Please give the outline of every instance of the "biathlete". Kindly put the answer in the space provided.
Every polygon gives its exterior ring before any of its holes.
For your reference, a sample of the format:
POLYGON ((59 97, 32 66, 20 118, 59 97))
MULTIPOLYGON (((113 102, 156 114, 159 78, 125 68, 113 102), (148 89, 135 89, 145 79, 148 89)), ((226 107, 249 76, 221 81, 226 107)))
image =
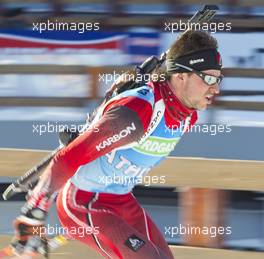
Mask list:
POLYGON ((72 230, 67 234, 95 250, 105 258, 142 259, 172 259, 173 255, 162 234, 150 217, 137 201, 132 192, 134 185, 171 152, 182 136, 197 121, 197 110, 204 110, 211 104, 215 95, 219 94, 219 85, 222 79, 221 70, 221 58, 219 53, 216 39, 206 32, 198 31, 187 31, 178 37, 168 53, 166 63, 165 80, 152 81, 141 87, 125 91, 113 97, 100 107, 92 123, 93 127, 97 128, 98 132, 86 131, 58 152, 45 170, 36 186, 15 221, 16 236, 11 245, 18 249, 23 249, 32 236, 39 238, 40 244, 35 248, 39 251, 46 251, 46 237, 39 231, 44 225, 46 217, 57 192, 57 210, 60 222, 65 229, 87 229, 84 235, 72 230), (122 178, 130 181, 114 181, 122 178))

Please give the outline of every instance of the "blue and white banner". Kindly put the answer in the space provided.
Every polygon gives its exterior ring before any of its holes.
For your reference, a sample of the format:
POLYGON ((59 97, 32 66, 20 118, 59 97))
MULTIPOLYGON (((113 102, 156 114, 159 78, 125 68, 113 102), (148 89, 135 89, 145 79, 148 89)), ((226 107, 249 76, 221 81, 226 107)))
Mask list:
MULTIPOLYGON (((73 31, 45 31, 41 33, 30 30, 13 30, 11 31, 0 31, 0 55, 44 55, 62 55, 69 54, 76 55, 80 54, 85 55, 93 55, 90 60, 94 60, 96 54, 103 62, 109 64, 109 60, 112 60, 114 66, 115 62, 120 65, 120 58, 121 57, 123 61, 122 64, 140 63, 150 56, 159 54, 159 33, 133 33, 103 32, 99 31, 80 34, 73 31), (101 54, 107 54, 102 57, 101 54), (121 55, 120 57, 116 56, 121 55)), ((97 65, 98 61, 94 63, 97 65)))

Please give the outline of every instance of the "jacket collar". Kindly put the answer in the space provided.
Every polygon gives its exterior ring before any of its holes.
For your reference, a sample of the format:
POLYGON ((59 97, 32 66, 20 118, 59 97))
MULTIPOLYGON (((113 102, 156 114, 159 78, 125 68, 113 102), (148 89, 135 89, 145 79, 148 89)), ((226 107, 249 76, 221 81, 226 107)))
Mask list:
POLYGON ((179 100, 177 96, 173 94, 170 87, 170 83, 167 81, 163 81, 165 82, 151 82, 150 85, 154 88, 155 96, 155 102, 161 99, 162 98, 165 104, 165 110, 167 113, 167 118, 169 117, 170 122, 172 120, 179 122, 184 120, 192 114, 195 110, 196 109, 191 109, 187 107, 179 100))

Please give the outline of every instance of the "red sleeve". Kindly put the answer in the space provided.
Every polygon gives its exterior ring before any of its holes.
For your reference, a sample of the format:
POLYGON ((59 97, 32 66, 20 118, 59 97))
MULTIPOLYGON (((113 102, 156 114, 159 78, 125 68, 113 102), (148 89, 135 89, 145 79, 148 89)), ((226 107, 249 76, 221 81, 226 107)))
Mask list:
POLYGON ((125 106, 121 106, 113 105, 110 109, 110 106, 104 113, 101 119, 93 125, 93 129, 98 129, 98 131, 87 131, 76 138, 75 140, 58 152, 49 165, 43 173, 41 180, 33 191, 33 195, 36 196, 40 195, 41 191, 45 190, 45 193, 52 193, 57 190, 59 190, 76 171, 79 167, 92 161, 116 148, 123 146, 136 141, 140 139, 144 133, 143 126, 141 121, 137 113, 131 109, 125 106))
POLYGON ((142 124, 145 133, 149 125, 151 118, 153 110, 151 104, 148 102, 135 96, 128 96, 130 97, 125 97, 111 102, 105 107, 104 112, 112 108, 113 107, 120 106, 124 106, 135 112, 138 116, 138 117, 142 124))

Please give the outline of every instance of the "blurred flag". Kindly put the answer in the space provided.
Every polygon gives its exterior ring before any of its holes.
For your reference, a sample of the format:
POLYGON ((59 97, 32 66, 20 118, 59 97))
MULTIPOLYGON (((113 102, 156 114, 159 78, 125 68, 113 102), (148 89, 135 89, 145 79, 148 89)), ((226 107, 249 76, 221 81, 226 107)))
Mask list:
POLYGON ((124 46, 125 35, 114 33, 92 32, 87 32, 83 34, 79 33, 75 31, 47 31, 40 33, 30 30, 16 30, 18 31, 11 30, 13 31, 1 32, 0 35, 0 48, 13 48, 13 52, 25 51, 26 47, 30 53, 32 49, 44 49, 48 50, 67 49, 75 49, 76 51, 82 49, 94 49, 101 50, 108 49, 112 50, 117 49, 122 49, 124 46))
POLYGON ((140 63, 150 56, 159 54, 160 41, 158 33, 137 33, 99 32, 87 32, 82 34, 75 31, 46 31, 41 33, 30 30, 14 30, 10 31, 0 31, 0 54, 32 54, 30 55, 38 54, 87 54, 91 53, 94 55, 98 54, 99 55, 106 51, 110 55, 124 54, 127 58, 124 59, 124 64, 131 64, 140 63))

